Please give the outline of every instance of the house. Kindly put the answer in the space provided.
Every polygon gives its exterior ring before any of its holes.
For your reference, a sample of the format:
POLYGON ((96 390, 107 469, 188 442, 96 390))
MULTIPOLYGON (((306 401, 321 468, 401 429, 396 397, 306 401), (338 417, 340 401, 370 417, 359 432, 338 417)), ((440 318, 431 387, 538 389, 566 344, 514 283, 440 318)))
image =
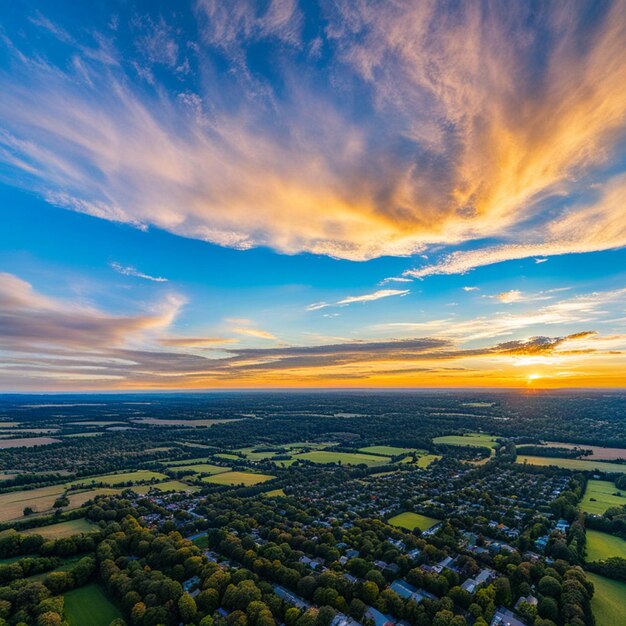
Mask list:
POLYGON ((396 624, 390 616, 385 615, 372 607, 368 607, 365 613, 365 617, 373 621, 376 626, 394 626, 396 624))
POLYGON ((499 607, 496 612, 490 623, 490 626, 525 626, 524 622, 523 622, 511 611, 503 607, 499 607))
POLYGON ((198 576, 194 576, 184 581, 183 580, 182 586, 184 591, 187 592, 199 586, 201 581, 199 577, 198 576))
POLYGON ((348 559, 357 558, 359 555, 360 554, 358 550, 351 549, 351 550, 346 551, 345 555, 348 559))
POLYGON ((407 553, 407 557, 412 560, 417 560, 420 556, 422 551, 420 549, 416 548, 407 553))
POLYGON ((537 598, 531 594, 527 595, 529 596, 520 596, 520 597, 517 601, 514 608, 517 610, 522 603, 527 603, 533 606, 537 606, 538 602, 537 598))
POLYGON ((342 613, 337 613, 331 622, 329 626, 362 626, 359 622, 348 616, 342 613))
POLYGON ((535 541, 535 545, 538 550, 544 551, 546 548, 548 543, 549 537, 550 536, 546 535, 542 537, 540 537, 535 541))
POLYGON ((556 525, 556 530, 558 530, 561 532, 566 533, 569 528, 570 524, 565 520, 563 519, 559 519, 556 525))
POLYGON ((428 598, 432 600, 437 600, 436 596, 422 589, 417 589, 404 580, 395 580, 390 586, 391 590, 392 590, 403 599, 410 599, 418 603, 422 601, 423 599, 428 598))
POLYGON ((276 595, 277 595, 286 602, 292 605, 301 610, 306 610, 312 606, 306 601, 290 591, 278 585, 274 585, 273 589, 276 595))

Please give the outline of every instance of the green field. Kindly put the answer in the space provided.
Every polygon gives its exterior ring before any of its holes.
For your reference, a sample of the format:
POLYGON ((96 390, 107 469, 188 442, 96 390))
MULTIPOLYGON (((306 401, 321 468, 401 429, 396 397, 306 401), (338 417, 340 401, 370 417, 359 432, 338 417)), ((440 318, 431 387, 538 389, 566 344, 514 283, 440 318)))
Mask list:
POLYGON ((21 531, 26 534, 35 534, 40 535, 47 539, 56 539, 68 537, 82 533, 90 532, 99 529, 95 524, 83 518, 79 518, 46 526, 32 528, 21 531))
POLYGON ((163 480, 169 478, 164 474, 148 470, 133 471, 86 477, 68 483, 67 487, 78 485, 102 484, 111 485, 132 482, 149 481, 153 479, 158 480, 163 480))
POLYGON ((423 531, 430 528, 439 522, 439 520, 415 513, 411 512, 403 512, 389 519, 388 522, 391 525, 413 531, 416 527, 423 531))
MULTIPOLYGON (((418 456, 415 465, 421 468, 425 468, 429 466, 433 461, 443 458, 439 455, 428 454, 426 455, 418 456)), ((412 463, 412 458, 407 456, 408 460, 403 460, 402 462, 412 463)))
POLYGON ((585 512, 600 515, 613 506, 621 507, 620 506, 626 505, 626 494, 619 491, 613 482, 609 481, 595 480, 589 480, 587 486, 581 506, 581 509, 585 512))
POLYGON ((176 479, 163 482, 154 484, 155 485, 140 485, 133 487, 133 491, 134 491, 140 494, 147 494, 152 489, 165 492, 165 491, 194 492, 199 490, 199 486, 189 485, 176 479))
POLYGON ((587 571, 586 575, 594 585, 595 590, 591 604, 593 613, 596 619, 596 626, 623 626, 626 622, 626 583, 610 579, 587 571))
POLYGON ((178 465, 171 468, 175 472, 182 471, 192 473, 201 473, 216 474, 231 471, 230 467, 219 466, 207 463, 196 463, 198 464, 184 465, 178 465))
POLYGON ((592 530, 586 530, 586 536, 587 540, 586 549, 587 554, 586 559, 588 562, 599 561, 615 556, 623 558, 626 558, 626 540, 620 538, 603 532, 592 530))
POLYGON ((397 456, 401 454, 410 454, 417 450, 410 448, 402 448, 390 446, 384 446, 381 445, 377 446, 371 446, 360 449, 359 452, 367 454, 381 455, 390 457, 393 456, 397 456))
POLYGON ((261 495, 268 497, 280 497, 285 496, 285 493, 283 489, 276 489, 264 493, 261 495))
POLYGON ((529 456, 523 455, 517 456, 517 463, 522 463, 526 462, 529 464, 541 466, 548 466, 552 465, 567 469, 582 471, 600 471, 609 472, 626 473, 626 464, 622 464, 607 462, 586 460, 529 456))
POLYGON ((111 602, 105 595, 99 584, 92 583, 73 590, 64 595, 65 601, 65 616, 70 626, 108 626, 114 619, 123 617, 120 611, 111 602))
POLYGON ((485 447, 495 449, 498 447, 496 437, 481 433, 468 433, 463 435, 453 435, 437 437, 433 439, 434 444, 439 444, 459 446, 464 446, 485 447))
POLYGON ((203 482, 221 485, 229 485, 233 486, 242 484, 246 486, 250 486, 262 483, 275 478, 275 476, 270 475, 245 472, 240 472, 234 471, 217 474, 203 478, 203 482))
POLYGON ((382 465, 388 462, 388 458, 369 454, 335 452, 319 450, 296 455, 294 459, 307 460, 316 463, 324 464, 335 463, 340 463, 348 465, 355 465, 364 464, 368 466, 382 465))

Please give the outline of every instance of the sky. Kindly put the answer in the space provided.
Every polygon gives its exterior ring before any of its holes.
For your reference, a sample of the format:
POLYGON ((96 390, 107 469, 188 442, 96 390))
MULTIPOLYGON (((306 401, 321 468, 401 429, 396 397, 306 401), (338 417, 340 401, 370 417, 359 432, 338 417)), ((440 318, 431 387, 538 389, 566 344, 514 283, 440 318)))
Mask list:
POLYGON ((284 0, 104 1, 16 0, 0 4, 0 391, 53 391, 319 387, 456 387, 575 388, 626 387, 626 1, 588 1, 284 0))

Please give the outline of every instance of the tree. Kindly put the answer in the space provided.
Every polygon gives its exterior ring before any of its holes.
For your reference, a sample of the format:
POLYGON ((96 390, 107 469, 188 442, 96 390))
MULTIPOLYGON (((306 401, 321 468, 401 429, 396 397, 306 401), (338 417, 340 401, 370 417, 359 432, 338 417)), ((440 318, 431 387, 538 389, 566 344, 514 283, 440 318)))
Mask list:
POLYGON ((550 619, 556 622, 558 620, 559 614, 558 605, 555 599, 547 596, 542 598, 537 607, 539 615, 544 618, 550 619))
POLYGON ((178 600, 178 607, 182 621, 185 623, 191 623, 194 619, 197 612, 197 608, 195 600, 187 593, 183 593, 178 600))
POLYGON ((561 584, 557 579, 551 576, 545 576, 540 579, 538 586, 538 589, 541 594, 545 596, 550 596, 554 598, 558 598, 561 594, 562 589, 561 584))
POLYGON ((366 581, 362 586, 362 590, 361 594, 363 601, 367 604, 373 604, 378 597, 379 592, 379 588, 375 583, 370 581, 366 581))
POLYGON ((23 509, 23 514, 24 516, 28 516, 34 514, 35 512, 33 508, 29 506, 28 506, 23 509))

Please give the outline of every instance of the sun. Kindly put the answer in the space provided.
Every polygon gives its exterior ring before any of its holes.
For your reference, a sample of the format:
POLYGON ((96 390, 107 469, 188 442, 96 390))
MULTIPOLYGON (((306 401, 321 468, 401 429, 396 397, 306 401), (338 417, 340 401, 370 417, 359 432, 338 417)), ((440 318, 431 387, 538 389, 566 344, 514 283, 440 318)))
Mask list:
POLYGON ((541 375, 540 375, 536 373, 532 373, 527 376, 528 383, 532 385, 533 381, 537 380, 541 378, 541 375))

